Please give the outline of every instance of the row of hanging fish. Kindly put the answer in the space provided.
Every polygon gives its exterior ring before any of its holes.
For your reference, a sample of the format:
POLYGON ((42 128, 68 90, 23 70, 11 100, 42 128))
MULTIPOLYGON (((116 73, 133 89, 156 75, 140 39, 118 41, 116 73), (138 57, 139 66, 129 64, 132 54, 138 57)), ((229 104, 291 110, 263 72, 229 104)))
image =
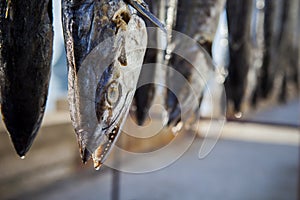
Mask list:
MULTIPOLYGON (((152 82, 158 74, 162 74, 168 87, 163 90, 164 106, 167 111, 167 125, 171 127, 186 121, 181 117, 187 114, 182 108, 180 103, 188 104, 193 101, 197 103, 190 109, 198 117, 206 87, 205 82, 211 78, 218 69, 211 59, 212 53, 212 43, 217 30, 219 18, 225 6, 227 11, 229 52, 229 63, 227 67, 228 74, 225 78, 225 86, 229 109, 228 114, 243 111, 247 101, 251 101, 251 106, 258 105, 261 99, 266 99, 279 88, 278 100, 284 101, 291 83, 299 86, 299 65, 298 61, 299 47, 298 39, 299 35, 297 14, 300 3, 296 0, 287 1, 281 0, 245 0, 241 1, 229 0, 163 0, 159 1, 151 0, 144 1, 140 0, 62 0, 62 19, 68 66, 68 97, 71 118, 77 138, 83 163, 92 158, 96 169, 101 166, 109 154, 120 133, 132 103, 135 107, 134 114, 139 125, 143 124, 157 92, 157 84, 142 84, 152 82), (147 44, 154 47, 163 35, 166 39, 166 49, 160 50, 147 48, 147 44), (143 63, 160 63, 169 67, 163 72, 159 64, 151 68, 142 67, 143 63), (194 43, 183 42, 175 31, 182 33, 193 39, 194 43), (158 26, 162 31, 148 34, 145 26, 158 26), (183 49, 183 55, 177 55, 178 49, 183 49), (260 12, 253 12, 253 3, 260 12), (174 72, 178 72, 184 79, 179 79, 174 72), (253 22, 253 15, 257 20, 253 22), (255 27, 253 33, 251 27, 255 27)), ((33 1, 4 0, 0 2, 0 66, 1 108, 3 120, 18 154, 23 157, 29 149, 40 127, 46 104, 50 74, 53 36, 52 19, 52 0, 33 1)))
MULTIPOLYGON (((178 0, 166 1, 168 0, 156 1, 147 1, 153 10, 152 10, 166 25, 168 29, 167 45, 166 49, 162 52, 158 50, 148 49, 145 58, 145 63, 159 63, 159 66, 153 66, 150 70, 148 65, 143 66, 139 84, 142 81, 147 82, 155 80, 157 74, 164 74, 165 83, 166 87, 163 93, 164 98, 164 106, 168 113, 167 125, 173 127, 182 121, 181 116, 186 115, 182 109, 180 103, 187 104, 195 104, 195 107, 188 109, 193 112, 198 112, 205 87, 205 83, 211 76, 210 72, 214 71, 214 66, 211 60, 211 48, 213 39, 216 32, 219 18, 225 4, 225 0, 178 0), (180 33, 189 36, 190 40, 185 40, 184 37, 176 33, 180 33), (168 67, 165 73, 160 65, 167 65, 168 67), (178 55, 174 52, 184 52, 183 55, 178 55), (159 60, 159 54, 163 54, 163 59, 159 60), (190 98, 187 98, 193 93, 197 93, 190 98), (178 77, 179 73, 183 77, 178 77), (196 101, 196 104, 190 101, 196 101), (204 79, 202 82, 198 80, 204 79)), ((154 99, 155 88, 160 86, 153 84, 147 84, 137 89, 135 96, 135 107, 134 111, 139 125, 143 124, 148 115, 149 108, 154 99)), ((159 42, 157 34, 152 34, 153 36, 149 42, 159 42)))
MULTIPOLYGON (((211 78, 208 74, 212 69, 216 73, 225 73, 218 75, 223 76, 227 102, 227 111, 226 116, 230 118, 234 117, 240 118, 242 113, 268 105, 286 102, 288 99, 295 98, 299 93, 300 88, 299 77, 300 72, 299 61, 299 9, 300 3, 296 0, 287 1, 281 0, 274 1, 270 0, 252 0, 236 1, 232 0, 192 1, 185 1, 176 0, 172 1, 161 1, 161 6, 165 5, 165 9, 157 9, 158 16, 163 15, 159 11, 165 13, 163 20, 169 29, 169 45, 172 49, 166 52, 163 63, 183 75, 189 84, 193 84, 193 78, 198 70, 207 76, 205 80, 211 78), (211 64, 208 62, 193 66, 185 59, 194 53, 188 51, 194 48, 186 49, 188 53, 182 58, 172 52, 185 42, 179 41, 172 37, 172 30, 185 34, 194 39, 212 56, 212 43, 217 29, 218 21, 224 8, 226 11, 227 31, 226 35, 228 43, 228 63, 223 66, 219 66, 215 63, 211 64), (175 10, 169 12, 170 8, 175 10)), ((179 102, 183 102, 191 91, 181 82, 174 78, 170 69, 165 76, 167 84, 172 90, 166 89, 164 106, 168 113, 168 125, 173 126, 180 122, 182 114, 179 102)), ((195 89, 197 87, 199 107, 195 108, 197 113, 201 109, 202 101, 206 88, 197 82, 195 89)), ((148 107, 141 103, 136 105, 139 115, 136 120, 145 119, 148 107), (143 108, 143 114, 139 113, 139 107, 143 108)), ((144 98, 150 105, 154 97, 146 98, 147 91, 141 92, 142 86, 136 94, 135 99, 144 98)), ((156 74, 163 74, 160 67, 156 67, 156 74)), ((204 54, 200 53, 193 58, 194 61, 204 54)), ((155 56, 155 62, 160 62, 155 56)), ((220 107, 225 106, 220 102, 220 107)))
POLYGON ((282 0, 249 0, 241 1, 227 0, 226 10, 227 12, 229 48, 229 56, 228 75, 225 82, 226 94, 229 107, 227 115, 230 117, 234 114, 241 113, 235 116, 240 117, 242 112, 245 112, 251 109, 259 108, 265 104, 273 104, 286 102, 288 99, 295 98, 299 93, 299 30, 299 15, 300 5, 299 1, 295 0, 286 1, 282 0))

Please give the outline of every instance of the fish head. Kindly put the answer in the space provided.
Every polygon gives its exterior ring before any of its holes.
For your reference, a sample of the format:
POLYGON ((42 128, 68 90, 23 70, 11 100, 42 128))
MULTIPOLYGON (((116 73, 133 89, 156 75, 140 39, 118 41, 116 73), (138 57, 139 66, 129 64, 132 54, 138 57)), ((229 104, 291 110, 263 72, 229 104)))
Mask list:
POLYGON ((85 1, 78 0, 73 2, 63 1, 65 36, 67 45, 69 73, 68 74, 68 97, 71 118, 76 134, 83 162, 86 162, 92 157, 95 162, 102 164, 105 160, 118 136, 124 123, 133 98, 146 49, 147 41, 147 32, 143 20, 137 15, 135 10, 128 6, 128 2, 119 0, 113 1, 109 0, 101 1, 93 1, 89 0, 85 1), (86 17, 77 17, 82 15, 86 17))
POLYGON ((114 38, 100 48, 93 52, 94 56, 88 58, 92 64, 88 64, 85 66, 93 66, 94 70, 84 70, 83 77, 79 87, 81 103, 78 104, 79 116, 79 121, 80 129, 86 131, 79 134, 80 138, 82 150, 81 154, 84 162, 86 162, 92 154, 96 169, 104 162, 121 132, 121 128, 124 123, 132 101, 140 72, 145 52, 147 38, 145 26, 144 22, 136 15, 132 15, 125 29, 120 27, 114 38), (112 47, 108 56, 102 55, 107 46, 112 47), (94 95, 94 99, 85 98, 94 95), (102 73, 103 66, 107 66, 102 73), (85 79, 89 76, 89 80, 85 79), (84 138, 86 135, 88 138, 84 138))

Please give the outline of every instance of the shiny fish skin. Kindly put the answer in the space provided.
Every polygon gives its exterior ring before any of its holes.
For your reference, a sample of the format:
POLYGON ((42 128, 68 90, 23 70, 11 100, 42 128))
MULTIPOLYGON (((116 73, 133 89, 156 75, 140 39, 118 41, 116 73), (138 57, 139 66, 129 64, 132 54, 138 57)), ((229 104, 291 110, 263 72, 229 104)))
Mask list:
POLYGON ((19 156, 24 156, 29 149, 38 131, 41 124, 45 109, 50 75, 50 66, 52 54, 53 29, 52 26, 52 0, 33 0, 29 1, 9 0, 10 1, 2 0, 0 3, 0 74, 1 88, 1 109, 5 125, 9 133, 14 146, 19 156))
MULTIPOLYGON (((174 30, 185 34, 194 39, 211 55, 211 45, 217 28, 219 17, 224 6, 226 0, 200 0, 202 1, 194 0, 178 0, 178 6, 176 24, 174 30)), ((178 101, 180 101, 174 93, 181 94, 179 93, 184 93, 184 87, 178 82, 171 88, 175 88, 175 91, 167 91, 166 101, 166 105, 169 115, 169 119, 168 123, 169 125, 178 123, 180 121, 180 117, 181 113, 178 101)), ((194 73, 195 67, 199 67, 197 71, 201 72, 205 71, 205 69, 211 67, 209 66, 193 66, 189 63, 183 59, 178 56, 172 55, 168 65, 172 67, 177 71, 181 73, 186 79, 190 81, 194 73)), ((167 85, 174 85, 172 75, 169 74, 167 80, 171 80, 167 85)), ((199 87, 199 102, 204 88, 199 87)))
MULTIPOLYGON (((80 102, 78 102, 78 97, 76 93, 77 85, 77 73, 79 70, 84 59, 96 45, 102 42, 105 38, 105 36, 110 37, 114 36, 117 27, 111 22, 109 21, 109 17, 112 18, 112 11, 104 10, 105 6, 109 6, 109 1, 105 1, 103 5, 92 0, 82 1, 62 0, 62 17, 66 51, 67 55, 68 69, 68 99, 70 107, 70 112, 71 118, 77 137, 83 162, 86 162, 91 156, 93 153, 86 149, 88 137, 88 133, 81 131, 80 124, 81 117, 79 111, 80 102), (100 20, 104 21, 98 24, 97 21, 101 21, 100 20), (105 29, 105 31, 100 31, 105 29), (100 6, 102 6, 102 10, 100 6)), ((117 8, 113 9, 117 11, 117 8)))
POLYGON ((96 169, 104 162, 119 134, 122 126, 125 120, 133 97, 144 55, 147 41, 147 35, 144 23, 137 15, 132 12, 124 2, 119 0, 83 1, 78 1, 62 0, 63 16, 63 24, 68 64, 68 99, 70 106, 71 117, 78 141, 83 162, 89 160, 92 154, 96 169))

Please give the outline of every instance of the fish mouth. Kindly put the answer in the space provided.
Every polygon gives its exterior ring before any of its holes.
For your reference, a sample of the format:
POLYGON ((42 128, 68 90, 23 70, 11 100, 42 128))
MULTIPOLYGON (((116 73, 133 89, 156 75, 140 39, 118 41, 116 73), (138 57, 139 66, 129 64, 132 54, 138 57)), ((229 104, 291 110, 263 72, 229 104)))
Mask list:
POLYGON ((106 141, 98 147, 95 151, 92 156, 94 165, 95 170, 99 170, 101 166, 102 166, 110 152, 111 151, 114 144, 116 142, 119 135, 120 127, 122 123, 121 120, 113 127, 113 128, 111 132, 107 135, 106 134, 107 138, 106 141))
MULTIPOLYGON (((126 110, 126 105, 124 104, 121 108, 118 114, 109 125, 106 126, 101 129, 101 141, 100 145, 97 145, 96 149, 91 151, 86 147, 90 145, 85 144, 86 139, 85 141, 84 137, 79 144, 80 148, 80 151, 82 162, 85 163, 93 157, 95 163, 95 160, 99 160, 100 163, 99 159, 102 154, 106 154, 101 157, 101 166, 105 159, 106 159, 106 155, 107 155, 114 144, 119 135, 119 129, 122 124, 126 114, 124 111, 126 110), (112 140, 109 145, 108 147, 109 147, 108 151, 104 152, 105 148, 103 148, 103 146, 107 146, 107 140, 109 143, 109 140, 112 140), (92 156, 100 153, 98 152, 102 152, 100 156, 92 156), (112 136, 110 135, 114 134, 113 138, 111 138, 112 136)), ((87 131, 80 129, 79 131, 81 136, 82 135, 87 135, 87 131)), ((127 92, 124 102, 127 102, 129 94, 127 92)), ((95 131, 97 131, 96 128, 95 131)))

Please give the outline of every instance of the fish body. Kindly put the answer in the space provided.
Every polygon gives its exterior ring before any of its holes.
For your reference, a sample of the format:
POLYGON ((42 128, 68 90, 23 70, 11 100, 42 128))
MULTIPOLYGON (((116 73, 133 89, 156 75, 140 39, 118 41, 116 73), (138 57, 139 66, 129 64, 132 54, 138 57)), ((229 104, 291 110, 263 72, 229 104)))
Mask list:
POLYGON ((234 106, 234 112, 237 113, 241 111, 241 105, 244 97, 247 84, 247 77, 250 65, 250 56, 251 51, 250 44, 250 29, 252 9, 252 1, 250 0, 239 1, 231 0, 227 0, 226 10, 227 14, 229 37, 229 58, 228 75, 225 82, 225 88, 228 102, 232 102, 234 106))
POLYGON ((68 64, 68 99, 70 107, 71 118, 77 137, 81 153, 82 159, 85 163, 92 156, 94 160, 95 168, 99 168, 103 163, 107 157, 120 132, 127 115, 134 93, 138 78, 141 68, 147 42, 147 35, 144 22, 125 2, 120 0, 82 1, 76 1, 62 0, 63 16, 63 25, 68 64))
POLYGON ((178 0, 178 5, 177 18, 176 23, 175 30, 185 34, 198 41, 203 48, 211 55, 211 45, 215 35, 217 28, 220 15, 224 7, 226 1, 224 0, 178 0))
POLYGON ((260 74, 261 79, 259 87, 259 96, 265 98, 268 96, 272 87, 272 83, 274 79, 274 68, 271 63, 272 52, 274 41, 274 32, 273 32, 275 20, 275 8, 276 10, 275 2, 270 0, 266 0, 265 3, 265 8, 264 27, 264 31, 265 51, 263 57, 263 63, 262 67, 261 76, 260 74))
POLYGON ((290 97, 295 97, 299 90, 298 78, 299 76, 299 64, 297 61, 297 56, 299 59, 299 1, 295 0, 288 1, 279 1, 276 6, 279 7, 279 18, 277 21, 278 38, 275 42, 275 61, 274 66, 275 76, 274 80, 271 79, 269 80, 273 94, 276 98, 278 102, 283 103, 287 101, 290 97))
MULTIPOLYGON (((219 17, 226 1, 222 0, 208 0, 210 1, 203 0, 199 1, 195 0, 178 0, 176 22, 174 30, 184 34, 195 40, 195 44, 189 47, 183 47, 187 52, 192 53, 194 49, 199 49, 193 54, 197 55, 192 60, 196 61, 198 56, 203 57, 204 55, 203 49, 197 47, 199 44, 211 55, 211 45, 217 28, 219 17)), ((172 89, 167 91, 166 101, 166 105, 169 115, 169 120, 168 125, 180 122, 181 109, 179 103, 180 102, 184 102, 185 97, 177 94, 188 93, 186 88, 182 82, 178 81, 174 78, 173 73, 167 72, 167 80, 172 89)), ((213 70, 211 63, 205 61, 205 58, 202 63, 197 66, 193 65, 180 55, 179 57, 174 54, 172 54, 168 65, 178 72, 190 83, 196 83, 195 79, 201 79, 199 76, 199 72, 205 77, 204 73, 209 69, 213 70)), ((199 94, 198 101, 200 101, 204 87, 205 85, 199 84, 196 90, 199 94)), ((176 44, 185 41, 177 41, 176 36, 171 43, 176 44)), ((190 55, 186 55, 186 57, 190 57, 190 55)))
POLYGON ((53 31, 52 24, 52 0, 37 0, 25 1, 11 0, 5 1, 0 1, 0 65, 1 99, 1 108, 3 120, 16 150, 20 156, 24 156, 29 149, 40 127, 44 113, 46 104, 50 75, 52 52, 53 31))

